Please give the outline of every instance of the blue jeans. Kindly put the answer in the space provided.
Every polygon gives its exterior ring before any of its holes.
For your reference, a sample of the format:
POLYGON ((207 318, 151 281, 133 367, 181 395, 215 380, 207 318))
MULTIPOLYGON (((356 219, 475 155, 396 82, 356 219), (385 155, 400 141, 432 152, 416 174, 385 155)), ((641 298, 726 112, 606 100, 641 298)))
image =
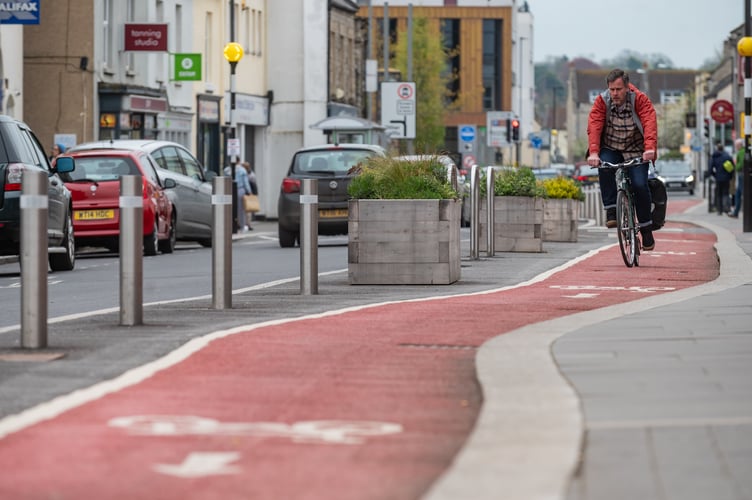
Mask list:
POLYGON ((738 216, 741 209, 741 205, 743 185, 743 174, 740 172, 738 172, 736 178, 736 189, 734 197, 735 203, 733 214, 734 216, 738 216))
MULTIPOLYGON (((626 168, 627 173, 631 179, 633 192, 635 196, 635 203, 640 228, 652 225, 652 199, 648 184, 649 162, 626 168)), ((614 169, 599 169, 599 180, 603 205, 607 209, 616 207, 617 189, 614 169)), ((619 163, 625 161, 623 155, 619 152, 604 148, 600 152, 601 161, 612 163, 619 163)))

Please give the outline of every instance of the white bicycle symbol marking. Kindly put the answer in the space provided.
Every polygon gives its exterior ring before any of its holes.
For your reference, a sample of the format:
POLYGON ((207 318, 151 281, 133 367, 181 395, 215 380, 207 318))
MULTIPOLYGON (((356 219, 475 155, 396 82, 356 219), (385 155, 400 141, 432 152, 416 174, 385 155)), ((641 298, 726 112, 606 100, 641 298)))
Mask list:
POLYGON ((374 421, 351 421, 333 420, 303 421, 290 424, 274 422, 249 422, 225 423, 214 419, 196 416, 166 415, 135 415, 113 418, 108 422, 108 426, 126 429, 129 434, 136 435, 167 436, 208 435, 228 435, 262 437, 281 437, 290 438, 293 442, 302 443, 362 444, 367 436, 379 436, 400 433, 403 429, 400 424, 374 421))

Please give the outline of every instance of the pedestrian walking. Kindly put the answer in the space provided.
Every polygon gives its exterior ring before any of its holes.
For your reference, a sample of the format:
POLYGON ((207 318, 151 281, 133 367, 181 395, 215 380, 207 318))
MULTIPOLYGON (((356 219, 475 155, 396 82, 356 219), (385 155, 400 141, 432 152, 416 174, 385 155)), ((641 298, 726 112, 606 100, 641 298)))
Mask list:
POLYGON ((734 170, 733 160, 729 153, 725 151, 723 144, 719 142, 716 146, 716 150, 712 154, 709 172, 715 179, 715 198, 717 215, 722 215, 728 212, 730 203, 729 192, 730 183, 734 170))
MULTIPOLYGON (((238 204, 237 202, 236 214, 238 223, 238 227, 241 232, 245 232, 249 230, 243 199, 244 195, 251 194, 251 188, 249 178, 246 169, 240 164, 235 164, 235 177, 237 198, 238 204)), ((227 176, 231 176, 232 171, 230 166, 226 166, 223 173, 227 176)))
MULTIPOLYGON (((257 197, 259 193, 258 191, 257 178, 256 180, 255 170, 248 160, 241 163, 248 175, 251 190, 251 194, 257 197)), ((249 230, 253 230, 252 224, 252 220, 254 220, 254 215, 257 211, 246 211, 246 218, 249 230)))
POLYGON ((736 176, 735 179, 736 187, 734 197, 734 208, 733 213, 729 213, 729 217, 738 218, 741 208, 743 185, 743 174, 745 151, 744 145, 745 141, 741 138, 737 138, 735 142, 736 149, 737 148, 735 160, 735 172, 736 176))

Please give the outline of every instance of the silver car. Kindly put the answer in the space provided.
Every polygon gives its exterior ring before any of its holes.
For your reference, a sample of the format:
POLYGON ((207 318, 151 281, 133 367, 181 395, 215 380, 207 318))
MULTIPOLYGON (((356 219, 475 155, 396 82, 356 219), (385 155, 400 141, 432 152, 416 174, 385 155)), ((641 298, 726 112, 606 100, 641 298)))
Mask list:
POLYGON ((657 160, 655 163, 656 176, 665 184, 667 191, 686 191, 693 196, 696 182, 694 172, 689 162, 681 160, 657 160))
POLYGON ((110 147, 145 151, 150 154, 158 166, 158 174, 162 183, 167 179, 173 179, 178 186, 167 191, 168 195, 173 203, 177 217, 176 232, 177 241, 196 241, 203 246, 208 247, 212 246, 212 185, 211 180, 217 174, 205 169, 194 155, 185 147, 175 142, 156 140, 137 140, 127 139, 95 142, 74 146, 70 151, 77 151, 110 147))

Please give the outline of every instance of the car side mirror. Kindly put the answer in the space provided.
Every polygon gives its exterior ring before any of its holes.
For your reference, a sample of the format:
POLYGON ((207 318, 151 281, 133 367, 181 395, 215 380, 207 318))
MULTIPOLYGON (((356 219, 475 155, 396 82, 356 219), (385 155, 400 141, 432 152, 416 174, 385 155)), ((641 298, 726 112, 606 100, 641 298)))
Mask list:
POLYGON ((204 175, 205 181, 209 182, 213 180, 218 175, 215 171, 206 169, 204 171, 204 175))
POLYGON ((68 156, 58 156, 55 161, 55 165, 53 168, 53 172, 59 173, 65 173, 72 172, 75 168, 75 162, 73 158, 68 156))
POLYGON ((177 184, 175 180, 171 178, 165 178, 163 181, 163 187, 166 189, 176 188, 177 184))

